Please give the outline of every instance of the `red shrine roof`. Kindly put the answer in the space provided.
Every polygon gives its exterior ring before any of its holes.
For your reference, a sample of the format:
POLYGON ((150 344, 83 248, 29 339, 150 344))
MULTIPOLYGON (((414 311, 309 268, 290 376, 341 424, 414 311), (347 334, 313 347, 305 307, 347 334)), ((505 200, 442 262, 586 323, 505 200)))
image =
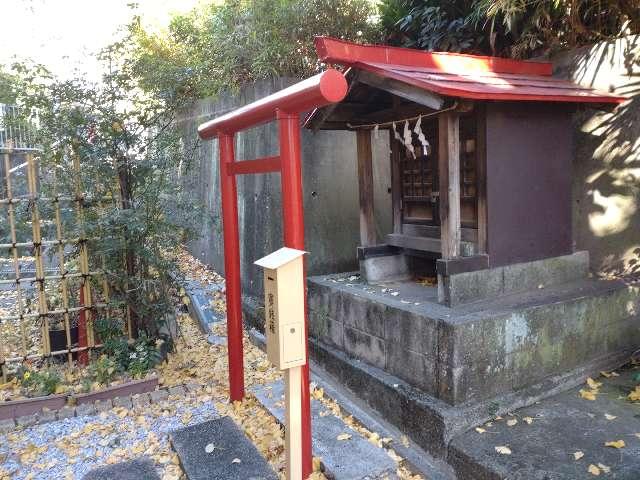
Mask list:
POLYGON ((579 85, 568 81, 552 77, 552 64, 547 62, 521 61, 503 58, 452 53, 428 52, 412 49, 373 45, 361 45, 327 37, 316 37, 315 44, 320 61, 342 65, 371 72, 380 76, 397 80, 441 95, 480 100, 527 101, 605 103, 615 104, 624 102, 626 98, 579 85))

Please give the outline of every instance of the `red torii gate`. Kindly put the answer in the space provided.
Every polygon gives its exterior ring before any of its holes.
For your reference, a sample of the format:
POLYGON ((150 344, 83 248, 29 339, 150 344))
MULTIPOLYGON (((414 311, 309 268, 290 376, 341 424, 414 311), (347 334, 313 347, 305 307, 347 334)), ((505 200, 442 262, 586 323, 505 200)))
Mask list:
MULTIPOLYGON (((335 69, 329 70, 198 126, 198 135, 204 140, 219 138, 220 172, 226 288, 230 401, 242 400, 244 394, 243 349, 239 242, 236 175, 273 172, 280 172, 281 178, 284 246, 304 251, 304 221, 300 149, 300 113, 341 101, 347 94, 347 83, 343 75, 335 69), (236 162, 234 149, 234 137, 237 132, 274 120, 278 120, 280 152, 278 156, 236 162)), ((307 478, 312 472, 311 424, 308 355, 307 350, 307 362, 303 369, 301 389, 302 395, 302 444, 303 478, 307 478)), ((308 321, 305 309, 305 340, 308 335, 308 321)))

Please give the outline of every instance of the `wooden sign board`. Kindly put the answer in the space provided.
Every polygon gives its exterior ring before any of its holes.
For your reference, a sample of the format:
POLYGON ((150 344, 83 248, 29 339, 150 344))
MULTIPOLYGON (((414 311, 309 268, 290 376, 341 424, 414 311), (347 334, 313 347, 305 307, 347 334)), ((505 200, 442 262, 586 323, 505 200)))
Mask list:
POLYGON ((255 264, 264 268, 265 312, 265 330, 268 358, 276 367, 282 370, 305 364, 306 356, 304 332, 304 284, 303 251, 287 248, 283 248, 255 262, 255 264))
POLYGON ((286 436, 285 441, 286 467, 286 480, 302 480, 302 451, 301 447, 302 433, 301 367, 306 363, 306 341, 304 325, 305 305, 305 286, 303 256, 306 252, 285 247, 255 262, 264 269, 265 313, 265 330, 268 358, 278 368, 285 371, 286 436))

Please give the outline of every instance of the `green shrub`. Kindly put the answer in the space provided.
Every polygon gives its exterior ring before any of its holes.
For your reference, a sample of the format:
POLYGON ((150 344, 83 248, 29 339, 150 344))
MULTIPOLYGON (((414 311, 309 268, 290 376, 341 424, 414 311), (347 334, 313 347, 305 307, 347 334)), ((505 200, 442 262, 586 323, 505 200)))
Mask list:
POLYGON ((123 319, 106 317, 96 318, 94 325, 95 332, 100 340, 103 342, 124 335, 124 324, 122 320, 123 319))
POLYGON ((43 396, 50 395, 56 392, 57 388, 61 383, 61 377, 55 370, 51 369, 42 370, 42 371, 24 369, 18 372, 18 377, 22 386, 30 396, 43 396))
POLYGON ((127 370, 129 362, 130 347, 126 337, 114 337, 103 342, 102 353, 112 359, 115 363, 118 371, 122 372, 127 370))
POLYGON ((88 368, 88 372, 91 379, 96 382, 103 385, 108 385, 115 377, 118 371, 118 364, 111 358, 106 355, 101 355, 99 358, 91 363, 88 368))
POLYGON ((161 356, 155 341, 144 335, 140 335, 132 347, 129 357, 128 371, 132 377, 137 378, 141 377, 145 374, 158 363, 160 362, 161 356))
POLYGON ((380 8, 381 25, 389 42, 399 45, 435 51, 456 51, 468 53, 481 53, 519 58, 525 58, 567 48, 583 45, 640 31, 640 9, 635 1, 605 0, 596 2, 589 0, 456 0, 444 2, 437 0, 381 0, 380 8))

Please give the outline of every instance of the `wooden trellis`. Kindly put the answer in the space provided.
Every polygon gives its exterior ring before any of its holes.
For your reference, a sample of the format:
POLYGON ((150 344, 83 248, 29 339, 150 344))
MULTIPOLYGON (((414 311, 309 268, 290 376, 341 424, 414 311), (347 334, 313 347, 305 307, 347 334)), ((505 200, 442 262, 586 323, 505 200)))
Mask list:
MULTIPOLYGON (((55 169, 46 177, 51 196, 39 196, 40 181, 43 177, 37 152, 33 150, 6 150, 1 154, 4 170, 4 198, 0 198, 0 213, 6 220, 10 243, 0 244, 0 260, 12 263, 12 278, 0 278, 0 289, 15 296, 14 308, 8 315, 6 309, 0 309, 0 365, 4 382, 9 364, 61 356, 72 366, 74 353, 87 352, 100 346, 94 332, 94 320, 101 309, 109 318, 119 309, 125 320, 125 330, 131 339, 131 327, 128 310, 124 302, 112 300, 104 255, 99 258, 100 268, 90 269, 89 241, 101 241, 101 238, 87 238, 85 216, 88 202, 97 208, 98 214, 103 215, 105 202, 115 204, 112 197, 87 197, 82 188, 80 159, 74 155, 72 159, 73 193, 65 195, 61 194, 55 169), (49 332, 52 318, 62 319, 67 344, 64 349, 52 350, 49 332), (72 337, 72 321, 74 316, 84 316, 86 325, 86 342, 74 341, 72 337), (30 277, 22 271, 19 249, 31 249, 36 274, 30 277), (64 208, 75 213, 77 236, 67 236, 63 219, 64 208), (38 325, 41 338, 36 352, 28 346, 29 330, 33 331, 34 324, 38 325), (58 262, 57 271, 45 267, 44 251, 51 247, 58 262), (18 344, 10 344, 4 329, 10 325, 17 326, 20 338, 18 344), (34 286, 38 307, 33 311, 26 307, 27 292, 34 286), (26 185, 21 185, 23 192, 17 191, 14 179, 16 172, 26 173, 26 185), (55 226, 55 238, 45 239, 42 232, 44 225, 55 226), (67 256, 75 246, 76 268, 69 267, 67 256), (28 218, 18 218, 18 206, 26 207, 28 218), (31 234, 29 239, 19 238, 19 228, 31 234), (45 204, 51 218, 42 218, 45 204), (47 285, 58 285, 55 292, 48 291, 47 285), (49 308, 55 303, 51 298, 59 299, 60 305, 49 308), (20 161, 18 166, 12 166, 12 159, 20 161)), ((98 232, 105 235, 110 232, 98 232)))

